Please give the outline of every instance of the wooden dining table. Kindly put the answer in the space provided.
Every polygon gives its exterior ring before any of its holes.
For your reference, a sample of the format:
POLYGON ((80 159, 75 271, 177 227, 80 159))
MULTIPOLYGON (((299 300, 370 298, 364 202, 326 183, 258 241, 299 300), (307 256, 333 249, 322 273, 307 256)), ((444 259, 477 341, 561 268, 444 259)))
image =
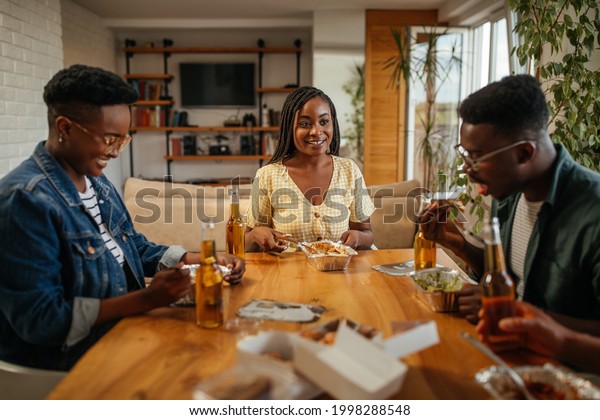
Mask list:
MULTIPOLYGON (((403 262, 413 259, 412 249, 358 251, 345 271, 320 272, 308 264, 306 256, 299 252, 282 254, 278 256, 265 253, 247 253, 246 273, 241 284, 224 288, 225 322, 236 319, 237 309, 254 299, 265 299, 323 305, 326 309, 319 322, 342 317, 380 329, 385 337, 392 334, 392 321, 431 320, 436 322, 440 340, 437 344, 401 359, 409 368, 403 386, 393 399, 484 399, 490 397, 475 380, 475 373, 494 364, 491 360, 460 337, 462 331, 475 335, 475 327, 455 312, 434 312, 416 296, 416 286, 411 278, 388 275, 373 269, 373 265, 403 262)), ((190 399, 194 388, 198 383, 236 364, 236 342, 242 335, 238 329, 221 328, 203 329, 196 326, 194 307, 164 307, 141 315, 124 318, 88 351, 49 395, 51 399, 190 399)), ((548 361, 523 349, 501 354, 505 360, 514 365, 539 364, 548 361)), ((301 323, 268 321, 261 324, 260 329, 294 332, 313 327, 316 323, 301 323)), ((437 262, 447 267, 459 268, 449 256, 438 248, 437 262)))

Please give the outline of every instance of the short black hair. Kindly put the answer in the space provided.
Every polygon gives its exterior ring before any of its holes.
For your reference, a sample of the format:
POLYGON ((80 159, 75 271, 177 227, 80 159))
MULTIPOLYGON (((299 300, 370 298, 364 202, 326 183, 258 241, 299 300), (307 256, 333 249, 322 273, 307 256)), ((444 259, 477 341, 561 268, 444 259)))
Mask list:
POLYGON ((493 124, 497 131, 509 135, 513 135, 527 129, 539 130, 547 127, 548 119, 548 106, 539 82, 531 75, 517 75, 507 76, 498 81, 492 83, 473 93, 464 100, 460 106, 459 113, 464 122, 471 124, 493 124))
POLYGON ((322 98, 329 104, 333 129, 333 137, 330 145, 329 153, 333 155, 339 155, 340 143, 340 132, 336 109, 331 99, 324 92, 317 88, 310 86, 302 86, 290 93, 285 100, 282 108, 280 128, 280 138, 277 144, 276 150, 269 163, 281 161, 289 157, 293 156, 296 150, 294 143, 294 120, 297 113, 308 101, 316 97, 322 98))
POLYGON ((129 104, 135 102, 138 98, 137 92, 117 74, 98 67, 93 67, 80 64, 75 64, 56 73, 44 87, 44 101, 48 107, 49 116, 64 115, 73 117, 78 116, 82 117, 85 112, 95 108, 108 105, 129 104))

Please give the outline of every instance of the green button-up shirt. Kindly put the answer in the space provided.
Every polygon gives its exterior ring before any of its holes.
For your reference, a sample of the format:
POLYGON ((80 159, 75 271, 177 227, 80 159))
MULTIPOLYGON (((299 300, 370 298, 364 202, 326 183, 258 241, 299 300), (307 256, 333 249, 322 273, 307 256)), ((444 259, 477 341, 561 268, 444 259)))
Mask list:
MULTIPOLYGON (((573 317, 588 319, 600 319, 600 175, 585 168, 576 163, 562 146, 556 145, 558 155, 550 191, 545 199, 530 238, 525 259, 524 276, 525 282, 524 300, 542 308, 573 317)), ((510 254, 510 239, 515 212, 520 192, 501 201, 494 200, 492 211, 499 219, 501 226, 501 235, 506 256, 510 254)))

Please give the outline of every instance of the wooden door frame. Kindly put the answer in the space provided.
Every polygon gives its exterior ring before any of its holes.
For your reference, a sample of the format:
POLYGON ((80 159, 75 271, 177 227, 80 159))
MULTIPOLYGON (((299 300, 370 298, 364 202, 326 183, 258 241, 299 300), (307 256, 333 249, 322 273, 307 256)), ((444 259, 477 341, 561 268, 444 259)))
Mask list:
POLYGON ((438 24, 438 10, 401 11, 366 10, 365 69, 365 111, 364 134, 364 163, 363 172, 367 185, 377 185, 405 181, 406 117, 406 85, 402 82, 398 91, 388 86, 391 70, 383 70, 383 61, 395 53, 395 45, 391 31, 391 27, 401 28, 408 25, 419 25, 430 26, 438 24))

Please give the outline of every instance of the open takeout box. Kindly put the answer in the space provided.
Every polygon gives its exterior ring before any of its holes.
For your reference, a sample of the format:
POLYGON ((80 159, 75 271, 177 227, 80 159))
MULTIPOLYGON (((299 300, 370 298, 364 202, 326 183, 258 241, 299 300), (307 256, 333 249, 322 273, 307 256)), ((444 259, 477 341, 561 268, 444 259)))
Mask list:
POLYGON ((256 369, 267 370, 286 371, 288 375, 293 375, 295 371, 299 373, 294 380, 295 384, 288 399, 304 399, 316 396, 322 390, 339 399, 381 399, 388 398, 399 390, 405 378, 408 368, 399 358, 438 343, 439 338, 435 321, 421 322, 412 322, 395 324, 404 328, 403 332, 382 340, 379 335, 370 340, 341 321, 336 334, 335 344, 331 345, 321 344, 296 334, 280 332, 267 332, 238 341, 238 360, 245 364, 253 364, 256 369), (282 355, 282 361, 272 359, 265 355, 272 352, 282 355))
POLYGON ((370 340, 347 326, 344 322, 340 323, 334 344, 330 346, 320 344, 297 335, 292 336, 294 366, 298 371, 337 399, 385 399, 394 394, 401 388, 409 367, 397 359, 438 343, 439 338, 435 321, 422 323, 413 323, 411 328, 404 332, 383 340, 377 339, 370 340))
POLYGON ((249 336, 237 342, 237 357, 240 364, 256 372, 264 374, 272 379, 273 385, 272 399, 312 399, 323 392, 318 386, 296 374, 293 364, 293 347, 290 338, 291 334, 280 331, 269 331, 253 336, 249 336), (271 357, 278 354, 278 358, 271 357))

